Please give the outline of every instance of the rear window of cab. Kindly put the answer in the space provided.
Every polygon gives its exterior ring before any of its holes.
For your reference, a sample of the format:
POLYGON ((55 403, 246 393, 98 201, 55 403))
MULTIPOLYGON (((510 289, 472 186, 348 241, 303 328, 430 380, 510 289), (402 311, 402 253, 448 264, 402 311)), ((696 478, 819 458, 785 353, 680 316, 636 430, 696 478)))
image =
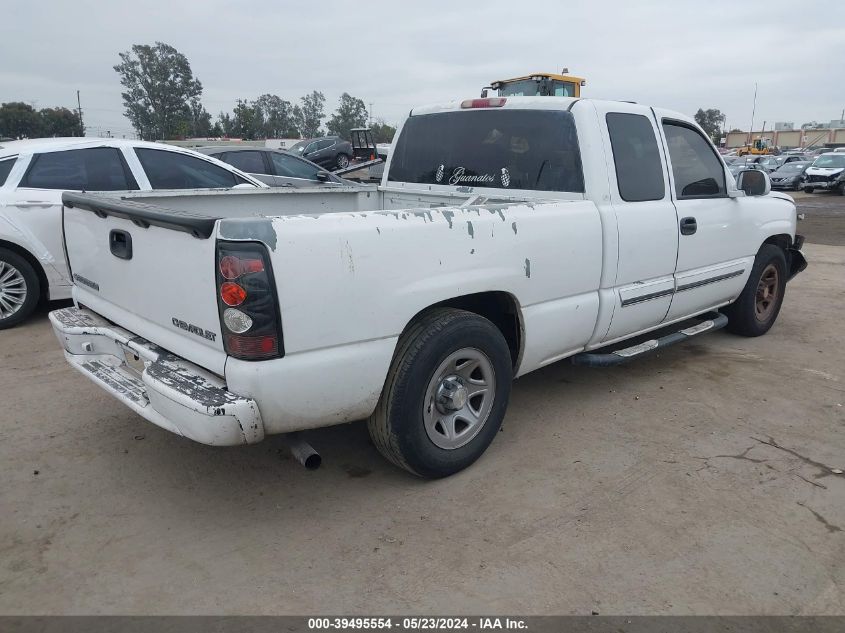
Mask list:
POLYGON ((411 116, 405 123, 394 149, 388 179, 392 181, 422 184, 584 193, 584 182, 575 124, 569 112, 554 110, 479 110, 449 112, 411 116))

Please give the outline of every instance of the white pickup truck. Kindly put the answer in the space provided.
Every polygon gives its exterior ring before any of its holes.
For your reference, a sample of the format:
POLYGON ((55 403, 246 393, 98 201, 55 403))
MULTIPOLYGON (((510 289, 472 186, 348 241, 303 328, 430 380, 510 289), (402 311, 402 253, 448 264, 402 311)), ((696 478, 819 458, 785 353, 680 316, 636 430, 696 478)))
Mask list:
POLYGON ((747 337, 766 333, 778 316, 787 280, 805 267, 792 198, 770 191, 768 177, 761 171, 742 172, 736 182, 693 120, 675 112, 630 103, 566 98, 512 97, 469 100, 413 109, 399 129, 379 190, 328 190, 64 194, 64 232, 76 307, 52 312, 50 318, 70 364, 150 422, 199 442, 221 446, 257 442, 266 436, 367 418, 374 445, 393 463, 423 477, 443 477, 467 467, 485 451, 503 422, 513 378, 567 357, 586 365, 610 365, 722 326, 747 337))

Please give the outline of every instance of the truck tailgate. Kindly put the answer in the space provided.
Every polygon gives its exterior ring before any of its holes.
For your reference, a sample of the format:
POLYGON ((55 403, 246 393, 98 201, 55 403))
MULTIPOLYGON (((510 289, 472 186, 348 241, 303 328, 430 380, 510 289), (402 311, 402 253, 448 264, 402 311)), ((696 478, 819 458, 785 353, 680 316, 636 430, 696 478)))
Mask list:
POLYGON ((64 198, 63 224, 65 248, 78 302, 111 321, 177 355, 187 359, 219 375, 223 374, 226 357, 221 336, 216 298, 214 233, 217 218, 182 212, 165 211, 152 206, 105 196, 65 193, 64 198))

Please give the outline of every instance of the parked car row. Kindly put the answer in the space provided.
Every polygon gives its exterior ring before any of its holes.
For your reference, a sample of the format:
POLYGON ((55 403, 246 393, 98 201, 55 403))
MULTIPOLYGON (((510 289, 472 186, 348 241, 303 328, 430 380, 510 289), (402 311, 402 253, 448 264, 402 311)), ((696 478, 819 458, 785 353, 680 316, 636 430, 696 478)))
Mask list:
POLYGON ((740 171, 749 169, 766 171, 770 176, 772 188, 796 191, 801 190, 811 194, 815 189, 836 191, 845 196, 845 152, 833 151, 814 156, 803 154, 791 154, 735 157, 726 156, 722 158, 735 178, 740 171))

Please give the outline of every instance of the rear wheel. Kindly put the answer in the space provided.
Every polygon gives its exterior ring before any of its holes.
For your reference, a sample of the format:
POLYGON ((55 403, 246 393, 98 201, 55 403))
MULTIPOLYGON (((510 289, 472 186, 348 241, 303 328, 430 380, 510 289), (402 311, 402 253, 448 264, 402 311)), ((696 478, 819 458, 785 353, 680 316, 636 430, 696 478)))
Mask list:
POLYGON ((736 302, 722 310, 729 319, 727 327, 729 331, 744 336, 753 337, 765 334, 772 326, 777 318, 783 301, 786 282, 786 259, 782 249, 770 244, 764 244, 758 253, 750 276, 742 292, 736 302))
POLYGON ((349 164, 349 157, 345 154, 340 153, 336 159, 336 169, 345 169, 349 164))
POLYGON ((813 187, 803 187, 803 191, 808 194, 813 193, 814 189, 813 187))
POLYGON ((511 355, 507 344, 499 329, 487 319, 466 311, 441 308, 427 313, 408 329, 400 339, 378 406, 368 422, 369 432, 376 447, 392 463, 422 477, 437 478, 453 474, 471 465, 487 448, 499 431, 509 399, 512 379, 511 355))
POLYGON ((16 325, 29 317, 37 305, 40 294, 40 285, 38 276, 36 272, 26 259, 14 252, 7 249, 0 248, 0 329, 5 329, 16 325))

